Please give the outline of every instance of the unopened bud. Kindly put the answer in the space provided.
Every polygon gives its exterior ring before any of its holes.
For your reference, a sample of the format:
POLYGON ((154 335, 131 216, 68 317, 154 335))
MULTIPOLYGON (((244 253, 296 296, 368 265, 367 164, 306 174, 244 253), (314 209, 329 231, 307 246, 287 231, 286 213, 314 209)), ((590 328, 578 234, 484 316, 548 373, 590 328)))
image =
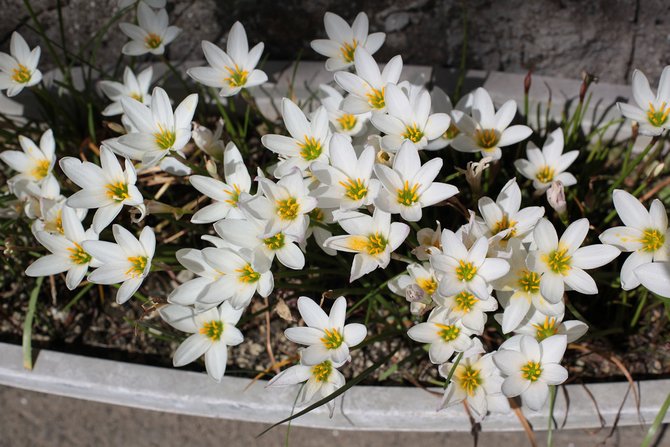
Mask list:
POLYGON ((215 179, 220 180, 220 177, 218 173, 217 166, 216 162, 212 159, 208 159, 205 164, 205 166, 206 170, 211 177, 215 179))
POLYGON ((529 92, 531 87, 532 81, 532 70, 529 70, 527 74, 524 79, 524 93, 527 95, 529 92))
POLYGON ((582 76, 583 81, 580 88, 579 98, 579 102, 583 104, 589 86, 593 83, 597 83, 599 79, 593 74, 583 71, 582 76))
POLYGON ((562 182, 558 181, 554 181, 551 185, 546 194, 548 203, 558 214, 562 218, 566 215, 567 211, 567 206, 564 189, 562 182))

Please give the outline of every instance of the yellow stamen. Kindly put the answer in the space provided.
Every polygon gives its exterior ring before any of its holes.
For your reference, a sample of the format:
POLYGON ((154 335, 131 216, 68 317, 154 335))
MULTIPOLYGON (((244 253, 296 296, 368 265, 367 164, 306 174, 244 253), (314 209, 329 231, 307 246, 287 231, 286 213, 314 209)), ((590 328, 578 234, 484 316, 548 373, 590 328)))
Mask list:
POLYGON ((116 202, 121 202, 129 198, 128 186, 126 182, 116 181, 118 182, 107 184, 106 187, 106 195, 112 200, 116 202))
POLYGON ((456 303, 455 310, 464 313, 469 313, 472 309, 478 300, 474 295, 466 291, 462 291, 454 297, 455 305, 456 303))
POLYGON ((642 245, 642 250, 646 252, 654 252, 660 249, 664 245, 665 241, 665 236, 660 230, 650 228, 643 231, 643 236, 638 240, 642 245))
POLYGON ((424 132, 415 124, 410 126, 406 126, 405 132, 400 136, 411 141, 414 143, 418 143, 424 136, 424 132))
POLYGON ((223 332, 224 328, 224 323, 221 321, 211 320, 213 321, 205 322, 199 330, 199 333, 204 335, 213 341, 219 341, 223 332))
POLYGON ((244 87, 247 83, 249 72, 240 68, 236 63, 234 69, 226 66, 225 69, 230 75, 224 79, 231 87, 244 87))
POLYGON ((156 145, 163 150, 167 150, 172 148, 176 141, 176 136, 175 132, 167 129, 163 129, 160 125, 159 127, 159 131, 153 134, 154 140, 156 145))
POLYGON ((460 131, 453 121, 452 120, 449 127, 442 136, 442 138, 449 140, 451 140, 455 138, 460 132, 460 131))
POLYGON ((145 43, 147 47, 151 49, 155 49, 159 47, 160 46, 162 42, 162 38, 158 35, 154 33, 149 33, 145 38, 145 43))
POLYGON ((524 271, 520 274, 518 284, 521 289, 522 290, 527 293, 534 294, 538 293, 540 289, 540 282, 541 278, 539 274, 535 272, 529 271, 524 271))
POLYGON ((147 257, 141 256, 137 256, 135 257, 130 257, 126 259, 130 262, 131 266, 125 273, 127 277, 128 276, 135 278, 139 276, 143 275, 147 265, 148 260, 147 257))
POLYGON ((416 193, 420 186, 420 184, 416 183, 410 187, 409 182, 407 179, 404 183, 403 189, 397 189, 397 199, 398 203, 406 206, 410 206, 419 201, 419 195, 416 193))
POLYGON ((355 50, 358 45, 358 41, 354 38, 351 43, 347 42, 343 43, 341 47, 340 46, 340 51, 344 60, 348 63, 350 63, 354 61, 355 50))
POLYGON ((539 363, 534 361, 530 361, 521 368, 522 377, 529 381, 534 382, 538 380, 542 373, 542 369, 539 363))
POLYGON ((343 130, 348 131, 352 130, 356 125, 357 123, 357 118, 352 114, 343 114, 338 118, 336 120, 340 125, 343 130))
POLYGON ((495 148, 498 143, 500 138, 499 132, 495 129, 477 129, 475 132, 475 139, 480 147, 485 150, 490 150, 495 148))
POLYGON ((338 182, 345 188, 345 196, 354 201, 363 199, 367 194, 368 190, 364 182, 359 178, 355 179, 355 180, 348 178, 346 182, 342 181, 338 182))
POLYGON ((330 376, 332 372, 332 364, 330 360, 327 360, 323 362, 312 367, 311 372, 315 379, 320 382, 326 382, 330 376))
POLYGON ((459 267, 456 268, 456 276, 459 281, 463 281, 467 282, 472 280, 476 274, 478 269, 474 265, 472 262, 466 262, 462 260, 459 260, 459 267))
POLYGON ((365 248, 368 253, 373 256, 377 255, 384 252, 387 246, 388 242, 385 237, 378 233, 373 234, 368 236, 367 241, 365 248))
POLYGON ((507 234, 502 240, 507 241, 516 235, 516 221, 510 220, 508 214, 504 214, 501 220, 495 223, 494 227, 492 232, 494 235, 506 230, 511 230, 507 234))
POLYGON ((91 261, 92 257, 87 253, 83 249, 78 243, 74 243, 74 247, 66 248, 70 253, 69 257, 72 262, 79 265, 83 265, 87 264, 91 261))
POLYGON ((433 324, 439 329, 438 334, 440 338, 446 342, 449 342, 454 340, 459 336, 460 330, 457 326, 453 325, 447 325, 436 323, 433 324))
POLYGON ((293 196, 283 200, 276 200, 276 212, 279 217, 283 220, 295 220, 298 216, 300 209, 300 205, 297 200, 293 196))
POLYGON ((249 284, 257 282, 260 278, 261 275, 258 272, 254 271, 250 264, 246 264, 245 266, 239 269, 236 269, 236 272, 240 273, 239 278, 240 282, 249 284))
POLYGON ((546 316, 543 324, 531 324, 536 330, 536 338, 539 342, 543 340, 558 333, 559 328, 556 324, 557 322, 556 318, 546 316))
POLYGON ((377 109, 383 109, 385 106, 385 101, 384 96, 385 92, 385 88, 377 89, 372 88, 366 95, 368 102, 372 108, 377 109))
POLYGON ((32 76, 31 72, 27 67, 22 64, 18 64, 17 68, 12 68, 12 77, 11 77, 14 82, 21 83, 25 83, 29 82, 32 76))
POLYGON ((44 179, 49 173, 51 166, 50 160, 44 159, 40 159, 35 161, 35 165, 32 170, 31 173, 34 179, 38 181, 44 179))
POLYGON ((536 179, 539 181, 543 183, 549 183, 553 181, 555 173, 555 170, 551 167, 546 165, 537 171, 536 175, 536 179))
POLYGON ((241 192, 241 191, 240 187, 236 184, 231 184, 232 190, 224 190, 224 192, 230 196, 230 197, 231 198, 224 201, 234 207, 238 207, 239 196, 241 192))
POLYGON ((326 348, 327 349, 337 349, 342 345, 343 341, 343 336, 337 329, 333 328, 334 329, 324 329, 325 336, 320 339, 326 348))
POLYGON ((300 154, 302 158, 308 161, 312 161, 318 158, 321 154, 323 150, 320 140, 317 140, 316 138, 305 135, 304 137, 304 141, 297 144, 300 148, 300 154))
POLYGON ((284 247, 285 243, 285 238, 284 233, 280 232, 272 236, 264 239, 263 242, 268 249, 273 250, 278 250, 284 247))
POLYGON ((416 280, 417 285, 426 293, 426 295, 432 296, 436 292, 438 285, 435 279, 431 277, 423 277, 416 280))
POLYGON ((665 107, 667 106, 666 102, 663 102, 657 111, 654 106, 650 101, 649 105, 649 109, 647 112, 647 117, 650 123, 655 127, 659 127, 666 123, 667 120, 670 113, 670 108, 665 107))
POLYGON ((460 368, 456 376, 457 380, 460 384, 461 388, 467 392, 470 396, 474 395, 475 390, 481 385, 482 381, 480 377, 480 370, 474 368, 474 367, 468 365, 460 368))
POLYGON ((571 256, 567 254, 567 249, 557 249, 552 252, 548 255, 543 255, 542 259, 549 267, 551 271, 558 274, 565 275, 571 268, 570 264, 571 262, 571 256))

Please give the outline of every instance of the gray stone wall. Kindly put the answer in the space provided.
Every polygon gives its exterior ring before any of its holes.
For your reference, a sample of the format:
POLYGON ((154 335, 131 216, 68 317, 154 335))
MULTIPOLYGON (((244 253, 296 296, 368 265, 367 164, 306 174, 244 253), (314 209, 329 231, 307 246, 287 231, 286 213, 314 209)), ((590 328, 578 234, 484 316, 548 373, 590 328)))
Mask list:
MULTIPOLYGON (((169 0, 168 8, 172 22, 185 30, 169 49, 171 58, 202 58, 199 43, 202 38, 223 44, 228 29, 236 19, 245 25, 252 42, 264 41, 270 59, 294 59, 302 49, 302 58, 308 60, 321 59, 309 47, 309 41, 324 34, 322 20, 324 11, 331 10, 350 21, 360 9, 366 11, 370 18, 372 30, 387 32, 387 42, 379 54, 379 60, 387 60, 395 54, 401 54, 407 63, 458 67, 463 39, 467 33, 467 68, 522 72, 532 67, 536 73, 576 78, 585 69, 610 82, 627 82, 633 69, 640 68, 656 79, 665 65, 670 63, 670 0, 413 0, 405 1, 379 0, 343 2, 339 0, 205 0, 177 1, 169 0)), ((116 0, 62 0, 64 28, 68 47, 75 50, 89 42, 94 34, 116 11, 116 0)), ((38 38, 30 29, 33 24, 21 0, 0 0, 0 47, 6 50, 11 32, 17 29, 25 34, 32 45, 38 38)), ((51 37, 58 38, 57 0, 32 0, 31 4, 51 37)), ((115 26, 101 42, 97 63, 115 62, 125 38, 115 26)))

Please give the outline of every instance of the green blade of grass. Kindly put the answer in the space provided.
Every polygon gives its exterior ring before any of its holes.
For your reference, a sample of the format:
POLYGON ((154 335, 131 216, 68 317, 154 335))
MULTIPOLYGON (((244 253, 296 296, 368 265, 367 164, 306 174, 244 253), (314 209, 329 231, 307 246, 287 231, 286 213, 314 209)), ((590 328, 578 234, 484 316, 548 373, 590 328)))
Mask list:
POLYGON ((37 304, 37 300, 44 278, 45 277, 39 277, 36 282, 35 286, 30 294, 29 305, 24 323, 22 339, 23 361, 23 365, 25 369, 32 370, 33 366, 32 355, 32 348, 31 344, 32 338, 32 327, 37 304))
POLYGON ((669 393, 660 409, 655 418, 653 423, 649 428, 642 442, 641 447, 649 447, 654 439, 664 419, 670 405, 670 393, 669 393))

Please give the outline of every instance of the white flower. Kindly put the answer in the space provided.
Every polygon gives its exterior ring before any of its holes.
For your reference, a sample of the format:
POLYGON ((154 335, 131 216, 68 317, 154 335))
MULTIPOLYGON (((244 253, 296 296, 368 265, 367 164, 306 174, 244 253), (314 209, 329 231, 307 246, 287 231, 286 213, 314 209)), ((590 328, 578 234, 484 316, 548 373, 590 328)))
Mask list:
POLYGON ((372 204, 379 191, 379 181, 371 178, 375 159, 375 152, 372 146, 366 146, 358 159, 356 152, 347 137, 336 133, 330 140, 331 157, 330 164, 318 161, 314 162, 311 168, 312 173, 322 184, 312 193, 321 208, 339 208, 343 210, 351 210, 372 204))
POLYGON ((420 89, 417 94, 408 97, 398 85, 388 84, 384 94, 384 98, 386 105, 386 114, 377 113, 372 116, 371 121, 374 126, 385 134, 382 138, 381 142, 383 149, 392 152, 396 152, 404 142, 409 142, 419 149, 425 149, 430 141, 437 139, 449 129, 451 119, 447 113, 431 113, 431 98, 429 92, 424 89, 420 89))
POLYGON ((227 47, 225 52, 213 43, 206 41, 202 41, 202 48, 206 59, 211 67, 196 67, 188 69, 187 74, 199 83, 211 87, 220 88, 220 96, 227 97, 236 95, 241 89, 253 87, 265 83, 268 79, 267 75, 256 67, 262 55, 264 44, 260 42, 249 51, 247 36, 243 25, 239 22, 235 22, 230 30, 227 41, 227 47))
POLYGON ((595 280, 583 270, 601 267, 616 258, 620 253, 619 249, 610 245, 596 244, 580 248, 588 232, 590 222, 585 218, 579 219, 568 226, 559 241, 555 228, 547 219, 543 218, 539 221, 534 230, 534 239, 539 249, 528 254, 527 265, 531 270, 542 273, 540 288, 541 293, 548 301, 555 303, 561 300, 565 290, 573 290, 585 294, 598 294, 598 289, 595 280))
POLYGON ((51 128, 43 133, 40 139, 39 147, 30 139, 21 135, 18 138, 22 151, 16 151, 6 150, 0 153, 0 159, 14 170, 20 172, 8 181, 9 185, 24 181, 35 183, 40 186, 48 182, 53 179, 52 172, 56 159, 55 154, 55 142, 51 128))
POLYGON ((640 281, 642 285, 654 293, 666 298, 670 298, 670 262, 654 262, 645 264, 640 266, 635 269, 635 274, 640 281))
POLYGON ((458 151, 467 152, 481 152, 483 156, 490 156, 494 160, 500 159, 502 154, 501 148, 515 144, 529 137, 532 132, 531 128, 523 125, 510 125, 516 113, 517 106, 515 100, 507 100, 496 113, 491 97, 488 92, 480 87, 473 93, 472 116, 458 110, 453 110, 451 114, 461 133, 451 142, 451 146, 458 151))
POLYGON ((176 252, 176 259, 189 271, 196 275, 196 277, 185 282, 174 289, 170 294, 167 299, 169 303, 177 304, 187 306, 193 305, 200 299, 208 300, 213 299, 219 299, 223 302, 222 296, 230 297, 224 294, 229 291, 219 289, 217 282, 222 275, 204 256, 202 250, 190 249, 181 249, 176 252))
POLYGON ((67 205, 76 208, 98 208, 93 219, 92 228, 99 233, 111 223, 125 205, 132 206, 140 206, 143 202, 142 195, 135 185, 136 179, 136 172, 131 162, 125 158, 125 172, 112 151, 103 144, 100 150, 100 157, 101 167, 89 162, 83 162, 73 157, 65 157, 60 162, 61 169, 73 182, 83 188, 67 199, 67 205))
POLYGON ((325 66, 328 71, 338 71, 350 67, 354 62, 354 53, 357 48, 365 48, 369 54, 373 54, 384 44, 385 34, 380 32, 368 34, 368 17, 364 12, 360 12, 350 27, 340 16, 327 11, 324 16, 324 24, 328 39, 321 39, 313 40, 310 45, 319 54, 328 57, 325 66))
POLYGON ((262 136, 261 141, 264 146, 280 156, 280 161, 275 171, 275 176, 281 178, 297 167, 301 172, 305 172, 313 162, 328 162, 330 133, 328 116, 325 107, 319 107, 313 116, 310 122, 300 108, 288 98, 282 98, 282 116, 290 137, 281 135, 271 134, 262 136))
POLYGON ((137 19, 139 26, 131 23, 120 23, 119 26, 122 32, 128 36, 131 40, 125 44, 121 53, 132 56, 137 56, 149 53, 156 55, 162 55, 165 50, 165 46, 174 40, 181 31, 181 29, 175 26, 169 26, 167 11, 165 9, 161 9, 155 12, 144 2, 140 0, 137 11, 137 19))
POLYGON ((554 335, 543 340, 539 343, 535 338, 528 336, 522 336, 519 342, 519 350, 501 349, 493 355, 493 361, 506 377, 502 385, 502 391, 505 396, 510 397, 521 396, 525 405, 532 410, 539 411, 545 404, 549 395, 548 385, 558 385, 564 382, 568 376, 568 372, 560 363, 567 345, 566 335, 554 335))
MULTIPOLYGON (((50 233, 54 233, 63 234, 62 211, 66 202, 66 197, 60 194, 54 198, 39 197, 39 214, 31 225, 31 229, 34 235, 38 231, 46 231, 50 233)), ((75 209, 75 213, 80 222, 83 220, 87 213, 86 209, 75 209)))
POLYGON ((222 136, 224 123, 223 119, 219 119, 216 124, 216 127, 214 132, 204 126, 195 123, 193 124, 192 137, 193 141, 197 147, 215 159, 220 161, 225 148, 224 143, 221 138, 222 136))
POLYGON ((361 343, 367 334, 367 330, 364 325, 357 323, 345 324, 347 302, 345 297, 340 297, 334 302, 329 316, 310 298, 301 296, 298 300, 298 307, 300 314, 306 325, 305 327, 294 327, 286 329, 284 335, 292 342, 308 346, 301 353, 302 364, 309 366, 317 365, 329 359, 334 363, 341 363, 350 359, 349 352, 350 348, 361 343))
POLYGON ((39 242, 47 248, 51 253, 33 262, 26 270, 26 275, 33 277, 53 275, 67 271, 66 280, 66 286, 71 290, 75 289, 80 283, 88 270, 89 265, 96 268, 99 264, 93 260, 91 255, 82 248, 82 244, 86 241, 98 239, 98 234, 91 229, 84 231, 81 222, 72 208, 65 206, 62 210, 62 224, 63 234, 54 234, 43 231, 37 231, 35 235, 39 242))
POLYGON ((488 286, 493 281, 503 276, 508 272, 510 267, 506 260, 498 258, 487 258, 489 243, 486 237, 479 237, 469 250, 454 232, 444 229, 441 237, 442 253, 435 251, 430 257, 430 264, 441 277, 437 293, 445 297, 457 295, 464 291, 469 292, 479 299, 484 300, 489 298, 488 286))
POLYGON ((431 228, 423 228, 418 231, 416 235, 418 244, 418 246, 412 250, 412 254, 420 261, 428 261, 432 250, 436 248, 441 250, 441 235, 442 233, 441 224, 438 220, 435 231, 431 228))
POLYGON ((99 86, 102 91, 113 103, 109 105, 100 113, 105 116, 112 116, 119 115, 124 113, 121 103, 121 99, 125 97, 132 98, 144 104, 149 104, 150 95, 149 90, 153 75, 153 68, 150 66, 136 76, 130 67, 124 68, 123 83, 114 81, 104 80, 99 82, 99 86))
POLYGON ((83 249, 102 265, 88 275, 88 280, 93 283, 102 284, 111 284, 122 283, 117 293, 116 298, 117 303, 122 304, 129 300, 139 288, 144 279, 150 271, 152 259, 154 255, 156 239, 152 227, 143 227, 138 241, 129 231, 119 225, 113 225, 113 233, 116 244, 104 241, 85 241, 82 245, 83 249))
POLYGON ((213 308, 198 314, 193 308, 177 305, 168 305, 159 309, 159 313, 163 320, 178 330, 192 334, 180 344, 173 357, 173 363, 176 368, 191 363, 201 356, 205 355, 205 364, 208 375, 217 382, 221 381, 225 373, 228 354, 228 346, 236 346, 243 342, 244 338, 239 329, 235 327, 241 316, 242 310, 233 308, 229 303, 224 302, 217 308, 213 308))
POLYGON ((549 135, 541 151, 531 142, 528 143, 527 154, 528 159, 519 159, 514 162, 516 169, 525 177, 533 181, 533 185, 536 190, 540 192, 546 191, 554 181, 560 181, 565 187, 574 185, 578 182, 572 173, 565 172, 576 159, 579 155, 579 151, 571 151, 563 154, 564 139, 562 129, 558 128, 549 135))
POLYGON ((625 252, 632 252, 623 264, 621 272, 621 286, 623 290, 631 290, 640 285, 640 280, 635 273, 637 267, 650 262, 667 261, 670 255, 670 234, 665 207, 659 199, 655 199, 651 205, 649 211, 630 193, 618 189, 613 191, 613 202, 619 216, 624 225, 608 229, 600 235, 600 239, 603 243, 613 245, 625 252))
POLYGON ((446 309, 442 308, 436 308, 431 313, 427 322, 417 324, 409 329, 407 333, 410 338, 418 342, 430 344, 429 351, 429 357, 431 362, 438 365, 447 362, 452 356, 454 352, 464 352, 472 346, 471 332, 457 319, 451 317, 446 309))
POLYGON ((410 304, 410 310, 413 315, 421 314, 432 304, 438 288, 438 283, 436 275, 429 263, 412 263, 407 266, 407 273, 396 277, 392 279, 388 282, 388 286, 391 291, 396 294, 405 297, 410 304))
POLYGON ((335 256, 337 251, 329 248, 324 245, 325 241, 332 236, 332 232, 325 225, 334 223, 335 221, 332 214, 334 210, 323 209, 316 207, 308 214, 309 218, 309 224, 303 240, 299 242, 302 250, 306 252, 307 240, 312 235, 319 248, 321 249, 327 254, 331 256, 335 256))
MULTIPOLYGON (((436 113, 447 113, 451 119, 451 114, 454 109, 467 113, 471 110, 473 99, 473 94, 469 93, 462 97, 457 103, 454 108, 449 97, 440 87, 434 87, 430 94, 432 106, 432 111, 436 113)), ((451 143, 460 132, 452 117, 448 129, 439 137, 428 143, 425 150, 436 150, 441 149, 451 144, 451 143)))
POLYGON ((464 290, 455 295, 447 297, 443 297, 438 294, 435 298, 435 302, 441 307, 447 309, 450 317, 459 320, 464 326, 475 334, 479 335, 483 333, 487 318, 486 312, 491 312, 497 310, 498 306, 498 302, 491 296, 483 300, 479 299, 467 290, 464 290))
POLYGON ((234 143, 230 142, 225 148, 223 156, 224 176, 225 182, 206 176, 198 175, 192 175, 189 179, 192 186, 204 195, 213 199, 213 203, 197 211, 191 218, 191 222, 198 224, 211 223, 227 218, 239 219, 244 217, 238 206, 241 195, 250 191, 251 185, 251 179, 240 153, 234 143))
POLYGON ((13 32, 11 37, 10 46, 10 55, 0 51, 0 91, 5 90, 8 97, 16 96, 25 87, 29 87, 35 85, 41 81, 42 77, 42 73, 37 68, 41 53, 40 47, 36 46, 32 51, 26 42, 18 32, 13 32))
POLYGON ((146 167, 155 165, 172 151, 179 151, 187 144, 191 137, 191 121, 198 102, 198 94, 192 94, 185 98, 173 112, 169 97, 161 87, 155 87, 152 93, 150 107, 132 98, 125 97, 120 100, 125 114, 134 127, 133 131, 111 141, 116 141, 113 147, 115 151, 132 159, 141 160, 146 167))
POLYGON ((374 170, 383 187, 375 201, 375 205, 384 211, 393 214, 399 213, 406 221, 417 221, 421 219, 422 213, 422 208, 433 205, 449 198, 458 193, 458 189, 452 185, 444 183, 434 182, 442 166, 443 162, 441 158, 433 158, 422 166, 417 148, 411 142, 404 142, 394 158, 393 163, 393 168, 378 163, 374 166, 374 170))
POLYGON ((391 223, 391 215, 379 209, 375 209, 372 217, 355 211, 339 212, 336 215, 337 222, 349 235, 333 236, 324 242, 324 246, 340 251, 355 253, 351 271, 350 282, 355 280, 379 267, 384 268, 389 265, 391 253, 399 247, 409 234, 409 226, 403 223, 397 222, 391 223))
POLYGON ((563 313, 553 316, 549 316, 537 311, 523 322, 523 324, 514 330, 515 334, 520 334, 506 340, 502 346, 506 349, 511 349, 520 339, 522 335, 534 337, 539 342, 547 338, 557 334, 566 336, 567 343, 572 343, 582 337, 588 330, 588 325, 578 320, 570 320, 563 322, 564 315, 563 313))
POLYGON ((396 84, 401 74, 403 65, 401 56, 397 55, 389 61, 381 72, 377 64, 368 51, 359 46, 355 51, 354 59, 356 74, 343 71, 336 72, 334 78, 338 85, 351 94, 343 101, 343 110, 348 113, 360 114, 372 111, 382 112, 386 110, 385 93, 387 84, 396 84))
POLYGON ((367 113, 356 115, 345 112, 342 108, 344 97, 335 89, 325 84, 320 84, 319 89, 327 95, 320 99, 321 105, 325 107, 331 124, 335 130, 335 132, 350 136, 357 136, 363 134, 366 128, 366 124, 372 113, 367 113))
POLYGON ((643 135, 655 136, 659 135, 665 130, 670 128, 670 121, 668 118, 670 114, 670 66, 666 66, 663 70, 656 95, 652 92, 647 78, 642 72, 636 69, 633 73, 632 78, 632 93, 634 104, 617 103, 621 113, 625 117, 639 123, 639 133, 643 135))

